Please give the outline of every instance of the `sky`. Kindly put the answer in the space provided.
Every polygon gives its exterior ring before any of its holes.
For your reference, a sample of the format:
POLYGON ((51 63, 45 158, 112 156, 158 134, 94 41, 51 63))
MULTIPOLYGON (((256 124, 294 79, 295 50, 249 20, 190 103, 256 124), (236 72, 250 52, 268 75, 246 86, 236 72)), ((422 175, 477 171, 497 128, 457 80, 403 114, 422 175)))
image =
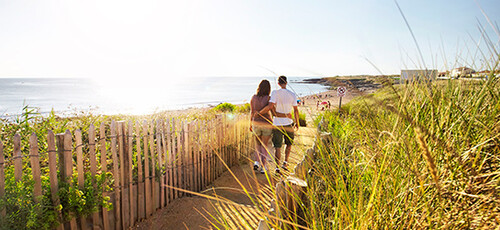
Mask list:
POLYGON ((402 69, 429 68, 443 70, 465 65, 480 69, 485 67, 479 64, 482 56, 476 47, 487 50, 478 29, 479 22, 484 28, 497 48, 499 38, 482 13, 481 7, 494 25, 500 21, 500 1, 496 0, 400 0, 398 3, 412 30, 421 50, 422 58, 418 54, 415 43, 394 0, 231 0, 191 0, 173 1, 139 0, 89 0, 81 1, 39 0, 0 0, 0 77, 86 77, 102 79, 175 78, 197 76, 270 76, 276 75, 299 76, 323 76, 373 74, 397 74, 402 69))

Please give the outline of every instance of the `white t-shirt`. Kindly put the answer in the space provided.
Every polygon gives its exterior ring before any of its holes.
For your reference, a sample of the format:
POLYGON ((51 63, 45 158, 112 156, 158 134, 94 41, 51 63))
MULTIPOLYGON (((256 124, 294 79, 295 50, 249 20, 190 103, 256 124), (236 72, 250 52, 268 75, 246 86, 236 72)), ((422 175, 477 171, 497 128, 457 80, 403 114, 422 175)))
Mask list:
MULTIPOLYGON (((271 96, 269 102, 274 103, 276 104, 275 109, 276 107, 276 112, 287 114, 292 112, 293 110, 293 106, 297 106, 297 96, 291 91, 290 90, 281 88, 281 89, 276 90, 272 91, 271 96)), ((289 118, 285 117, 274 117, 273 121, 273 125, 280 126, 284 126, 289 125, 293 123, 293 120, 289 118)))

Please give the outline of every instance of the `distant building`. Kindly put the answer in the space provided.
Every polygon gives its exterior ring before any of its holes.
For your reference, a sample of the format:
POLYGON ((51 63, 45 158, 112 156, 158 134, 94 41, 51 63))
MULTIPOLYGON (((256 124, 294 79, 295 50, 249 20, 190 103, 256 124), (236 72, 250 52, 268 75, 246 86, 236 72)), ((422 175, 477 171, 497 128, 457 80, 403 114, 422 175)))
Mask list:
POLYGON ((475 70, 472 69, 468 67, 457 67, 459 68, 452 69, 451 72, 450 76, 455 78, 467 76, 471 76, 474 72, 475 74, 475 70))
POLYGON ((445 72, 440 72, 436 75, 439 77, 445 77, 449 75, 449 71, 443 71, 445 72))
POLYGON ((415 81, 426 80, 436 80, 438 73, 438 71, 434 69, 430 70, 401 70, 401 74, 400 79, 401 82, 415 81))

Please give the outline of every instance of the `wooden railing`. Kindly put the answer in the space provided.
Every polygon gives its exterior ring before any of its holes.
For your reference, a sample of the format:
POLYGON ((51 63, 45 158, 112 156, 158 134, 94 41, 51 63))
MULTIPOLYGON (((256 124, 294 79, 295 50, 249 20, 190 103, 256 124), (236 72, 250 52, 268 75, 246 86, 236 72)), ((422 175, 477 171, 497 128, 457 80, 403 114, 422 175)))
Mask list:
MULTIPOLYGON (((78 188, 83 188, 85 182, 84 174, 89 171, 92 177, 109 172, 113 175, 113 191, 106 194, 114 206, 112 210, 103 208, 89 216, 80 216, 60 225, 57 229, 125 229, 131 227, 138 221, 152 215, 155 211, 168 205, 172 200, 189 195, 174 188, 197 192, 203 189, 223 173, 229 167, 239 163, 240 159, 247 158, 252 148, 252 140, 248 131, 249 122, 247 116, 238 116, 230 118, 220 115, 213 119, 189 121, 174 119, 138 122, 126 121, 113 121, 109 124, 101 124, 97 131, 93 125, 89 126, 87 135, 82 140, 82 130, 76 130, 55 134, 49 129, 47 135, 47 143, 39 143, 35 134, 30 137, 29 153, 22 153, 21 148, 21 136, 17 133, 13 138, 13 153, 4 153, 2 141, 0 144, 0 198, 5 195, 5 171, 7 167, 14 167, 15 181, 22 180, 23 168, 30 167, 34 182, 33 197, 37 203, 44 192, 50 192, 52 202, 55 208, 60 204, 58 190, 62 182, 70 183, 76 175, 78 188), (50 190, 43 191, 41 177, 50 177, 50 190), (48 160, 47 169, 41 170, 40 161, 41 156, 48 160), (38 144, 46 145, 46 152, 40 154, 38 144), (42 175, 42 171, 47 172, 48 175, 42 175)), ((5 210, 0 210, 0 215, 6 216, 5 210)))

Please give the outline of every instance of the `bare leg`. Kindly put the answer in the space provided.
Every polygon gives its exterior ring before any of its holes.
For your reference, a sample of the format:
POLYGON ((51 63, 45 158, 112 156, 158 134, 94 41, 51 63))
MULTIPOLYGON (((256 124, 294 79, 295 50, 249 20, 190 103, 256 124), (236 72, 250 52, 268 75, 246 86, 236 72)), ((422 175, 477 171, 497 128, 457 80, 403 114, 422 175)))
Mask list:
POLYGON ((261 138, 262 142, 261 153, 262 154, 261 156, 262 166, 265 166, 267 163, 267 159, 270 154, 269 150, 267 148, 267 144, 268 144, 271 137, 272 136, 262 136, 261 138))
POLYGON ((289 162, 288 161, 291 150, 292 145, 287 145, 285 149, 285 161, 289 162))
POLYGON ((279 148, 275 147, 275 159, 274 159, 276 163, 276 167, 280 167, 279 166, 281 155, 281 148, 279 148))
POLYGON ((255 158, 254 158, 256 162, 259 162, 260 157, 261 145, 262 147, 261 142, 261 138, 260 136, 256 136, 255 153, 255 158))

